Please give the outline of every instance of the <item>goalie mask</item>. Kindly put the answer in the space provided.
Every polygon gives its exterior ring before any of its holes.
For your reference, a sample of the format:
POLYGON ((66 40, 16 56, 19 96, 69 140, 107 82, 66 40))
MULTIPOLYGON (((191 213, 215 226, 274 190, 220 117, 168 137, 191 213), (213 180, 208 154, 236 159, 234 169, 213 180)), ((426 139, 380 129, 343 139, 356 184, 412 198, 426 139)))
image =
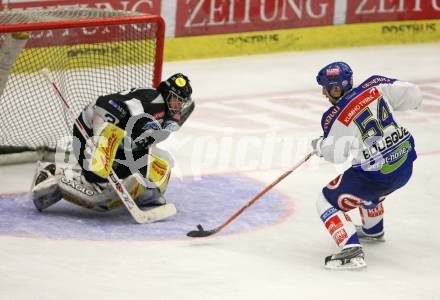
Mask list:
POLYGON ((177 73, 172 76, 166 80, 161 82, 158 88, 164 99, 171 113, 177 113, 179 112, 191 103, 192 99, 191 100, 192 89, 189 78, 181 73, 177 73))

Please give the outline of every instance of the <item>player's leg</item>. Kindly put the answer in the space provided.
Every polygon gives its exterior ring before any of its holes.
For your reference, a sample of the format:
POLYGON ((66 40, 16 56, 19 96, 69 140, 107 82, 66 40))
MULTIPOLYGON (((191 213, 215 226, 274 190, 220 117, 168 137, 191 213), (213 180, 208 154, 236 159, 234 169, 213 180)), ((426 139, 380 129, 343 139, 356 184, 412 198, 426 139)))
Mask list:
POLYGON ((384 208, 383 203, 385 196, 404 186, 410 180, 412 173, 412 163, 402 165, 402 166, 394 172, 380 179, 375 182, 376 190, 376 195, 378 195, 378 201, 374 201, 373 203, 364 205, 359 208, 361 218, 362 222, 362 226, 356 226, 359 238, 363 241, 384 241, 384 223, 383 219, 384 215, 384 208))
POLYGON ((319 198, 318 196, 317 207, 318 213, 325 226, 332 237, 341 250, 340 253, 328 256, 325 259, 325 266, 328 268, 358 268, 366 266, 364 259, 364 254, 357 235, 356 229, 349 216, 339 208, 332 205, 321 192, 319 198))
POLYGON ((149 187, 154 186, 151 188, 146 188, 144 193, 143 193, 135 200, 140 207, 151 205, 163 205, 167 202, 164 194, 168 186, 171 174, 171 164, 165 155, 159 156, 159 151, 154 151, 151 156, 149 165, 144 169, 140 169, 141 173, 148 177, 147 179, 149 184, 148 185, 149 187))
POLYGON ((329 268, 357 268, 366 266, 364 259, 364 255, 355 226, 349 217, 346 212, 364 205, 370 205, 373 203, 378 203, 379 199, 375 185, 364 178, 362 174, 350 168, 327 185, 323 190, 317 205, 319 214, 327 229, 341 250, 340 253, 328 256, 325 261, 325 266, 329 268))
POLYGON ((360 213, 362 221, 362 225, 356 226, 357 233, 360 240, 365 241, 384 241, 384 223, 383 225, 384 208, 382 202, 378 203, 379 204, 364 205, 359 208, 360 213))
MULTIPOLYGON (((380 236, 383 232, 383 207, 381 203, 385 196, 390 194, 407 183, 412 174, 412 165, 410 165, 382 178, 379 180, 373 180, 367 176, 364 172, 355 170, 351 168, 346 171, 343 175, 338 177, 327 185, 323 190, 324 199, 337 211, 347 212, 356 208, 361 208, 364 213, 364 229, 360 232, 368 233, 372 236, 380 236)), ((344 234, 338 244, 342 249, 341 253, 326 258, 326 266, 332 266, 341 267, 352 260, 353 254, 347 253, 347 249, 358 243, 359 235, 356 233, 350 236, 353 229, 353 224, 348 225, 343 222, 341 222, 347 234, 347 238, 344 234), (349 259, 343 257, 346 255, 349 259)), ((322 207, 320 213, 321 217, 325 210, 326 206, 321 203, 322 199, 317 201, 321 204, 317 207, 322 207)), ((357 251, 357 255, 363 257, 362 251, 357 251)), ((338 218, 342 219, 340 213, 338 218)), ((328 216, 328 212, 323 216, 328 216)), ((326 223, 327 219, 322 219, 326 223)))

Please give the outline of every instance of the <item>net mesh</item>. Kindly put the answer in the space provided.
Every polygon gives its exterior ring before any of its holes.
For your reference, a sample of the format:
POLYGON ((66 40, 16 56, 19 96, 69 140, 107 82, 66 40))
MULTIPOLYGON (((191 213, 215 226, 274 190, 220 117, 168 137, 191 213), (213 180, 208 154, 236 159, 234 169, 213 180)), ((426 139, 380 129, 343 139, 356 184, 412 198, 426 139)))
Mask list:
POLYGON ((155 70, 155 63, 157 59, 156 46, 160 37, 158 33, 160 24, 152 19, 139 20, 129 25, 128 17, 138 15, 131 12, 96 10, 90 9, 76 10, 59 9, 57 10, 22 12, 18 13, 6 12, 0 13, 0 24, 4 25, 33 23, 37 29, 40 22, 53 22, 54 28, 44 30, 32 29, 25 32, 0 33, 0 80, 6 78, 3 91, 0 98, 0 152, 9 152, 13 149, 28 148, 34 149, 45 148, 55 149, 58 141, 70 135, 73 124, 66 119, 63 107, 50 85, 39 72, 43 68, 49 68, 61 91, 70 104, 75 115, 79 114, 85 106, 99 96, 136 87, 153 87, 155 75, 162 70, 155 70), (87 26, 74 27, 70 25, 56 28, 64 20, 88 20, 87 26), (103 18, 118 20, 114 25, 103 25, 103 18), (15 52, 19 52, 12 65, 8 66, 8 61, 15 52))

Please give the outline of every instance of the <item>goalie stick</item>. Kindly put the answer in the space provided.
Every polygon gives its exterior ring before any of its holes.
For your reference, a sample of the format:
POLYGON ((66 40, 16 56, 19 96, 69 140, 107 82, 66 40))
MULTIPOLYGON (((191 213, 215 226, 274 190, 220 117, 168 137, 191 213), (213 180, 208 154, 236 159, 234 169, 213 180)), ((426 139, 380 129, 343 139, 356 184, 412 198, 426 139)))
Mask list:
MULTIPOLYGON (((170 203, 145 211, 141 210, 134 201, 112 168, 107 179, 108 179, 118 196, 137 223, 143 224, 155 222, 175 215, 177 211, 175 205, 170 203)), ((93 143, 85 129, 79 121, 73 114, 69 104, 62 94, 57 85, 50 72, 46 67, 40 71, 52 86, 58 97, 63 104, 67 115, 79 130, 89 146, 93 148, 95 147, 93 143)))
POLYGON ((198 238, 210 236, 219 232, 231 222, 235 219, 244 211, 248 208, 258 200, 265 194, 281 181, 289 175, 304 163, 310 159, 310 157, 316 152, 312 152, 307 154, 303 159, 290 169, 284 173, 269 185, 266 187, 250 200, 248 203, 235 213, 222 224, 219 226, 211 230, 204 230, 201 224, 198 224, 197 227, 198 230, 191 231, 187 233, 187 236, 195 238, 198 238))

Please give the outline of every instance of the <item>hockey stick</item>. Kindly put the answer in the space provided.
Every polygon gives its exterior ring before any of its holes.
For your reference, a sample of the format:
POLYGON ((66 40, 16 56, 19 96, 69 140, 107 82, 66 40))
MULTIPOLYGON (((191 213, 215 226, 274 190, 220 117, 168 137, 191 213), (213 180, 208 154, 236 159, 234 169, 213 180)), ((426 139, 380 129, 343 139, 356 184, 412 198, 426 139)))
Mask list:
POLYGON ((187 233, 187 236, 195 238, 205 237, 210 236, 220 231, 241 214, 245 210, 251 206, 265 194, 281 181, 289 175, 304 163, 309 160, 314 153, 314 151, 305 156, 303 159, 290 169, 284 173, 269 185, 266 187, 255 196, 244 206, 234 214, 230 217, 222 224, 214 229, 210 230, 204 230, 201 224, 197 225, 197 230, 191 231, 187 233))
MULTIPOLYGON (((147 211, 143 211, 139 208, 130 195, 123 184, 121 184, 120 180, 112 168, 109 174, 108 179, 117 194, 137 223, 143 224, 150 223, 170 217, 176 214, 176 207, 172 204, 167 204, 151 209, 147 211)), ((57 95, 63 104, 65 108, 66 113, 71 120, 76 125, 89 147, 94 148, 95 146, 89 136, 85 129, 79 121, 73 114, 69 104, 62 94, 57 85, 50 72, 46 67, 40 71, 52 86, 57 95)))

